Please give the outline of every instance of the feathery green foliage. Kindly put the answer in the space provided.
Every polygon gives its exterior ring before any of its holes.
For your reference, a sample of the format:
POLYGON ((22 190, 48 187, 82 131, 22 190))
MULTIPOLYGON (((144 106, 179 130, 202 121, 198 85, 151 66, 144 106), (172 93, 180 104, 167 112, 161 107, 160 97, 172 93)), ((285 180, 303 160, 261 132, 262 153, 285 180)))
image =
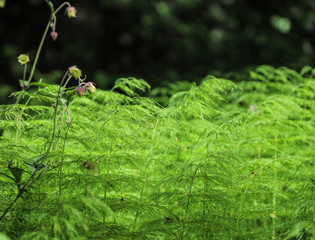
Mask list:
MULTIPOLYGON (((41 169, 42 158, 49 157, 50 164, 44 173, 37 178, 1 221, 1 232, 5 232, 11 239, 309 239, 315 239, 314 158, 315 101, 314 97, 315 83, 312 68, 306 67, 299 73, 286 68, 275 69, 269 66, 261 66, 237 83, 211 76, 205 77, 199 85, 193 83, 189 89, 172 94, 164 107, 148 97, 141 97, 141 92, 151 88, 145 81, 133 78, 119 79, 111 91, 98 90, 94 95, 75 98, 69 105, 70 122, 65 123, 67 117, 61 103, 58 108, 53 154, 44 155, 52 136, 54 109, 50 105, 57 96, 58 86, 44 84, 32 93, 24 94, 28 104, 0 105, 0 128, 2 133, 0 139, 0 182, 2 190, 0 196, 0 209, 4 212, 36 169, 41 169)), ((166 91, 162 98, 165 104, 166 91)))

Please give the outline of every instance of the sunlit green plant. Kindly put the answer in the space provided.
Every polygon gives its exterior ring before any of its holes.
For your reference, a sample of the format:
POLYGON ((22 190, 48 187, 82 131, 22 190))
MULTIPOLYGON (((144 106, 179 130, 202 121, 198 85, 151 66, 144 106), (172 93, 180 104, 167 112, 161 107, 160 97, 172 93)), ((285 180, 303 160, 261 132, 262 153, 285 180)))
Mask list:
MULTIPOLYGON (((201 82, 163 89, 153 95, 156 101, 141 95, 152 87, 145 81, 131 77, 118 79, 110 91, 97 90, 92 82, 86 82, 77 66, 68 67, 59 85, 46 84, 43 80, 31 82, 42 43, 51 27, 52 31, 51 37, 56 40, 56 13, 66 5, 68 17, 76 17, 76 10, 66 2, 55 10, 49 1, 51 15, 28 80, 23 73, 22 91, 12 94, 19 99, 16 104, 0 106, 0 182, 2 189, 0 196, 0 231, 5 233, 0 239, 7 239, 6 235, 14 239, 177 239, 183 240, 198 239, 289 239, 315 239, 314 224, 314 162, 315 70, 311 67, 302 68, 301 73, 282 67, 260 66, 235 82, 213 76, 206 76, 201 82), (22 98, 26 99, 25 104, 19 104, 22 98)), ((17 60, 26 67, 31 60, 27 54, 21 54, 17 60)))

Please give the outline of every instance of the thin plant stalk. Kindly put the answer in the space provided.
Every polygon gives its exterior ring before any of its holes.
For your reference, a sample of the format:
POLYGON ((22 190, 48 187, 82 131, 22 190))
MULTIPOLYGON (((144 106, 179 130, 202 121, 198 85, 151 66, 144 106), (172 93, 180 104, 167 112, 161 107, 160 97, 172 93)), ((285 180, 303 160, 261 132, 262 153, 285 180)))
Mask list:
MULTIPOLYGON (((31 70, 29 77, 26 83, 26 85, 29 85, 32 80, 37 64, 42 48, 45 40, 47 36, 48 31, 55 16, 61 9, 62 7, 66 5, 71 6, 69 2, 64 2, 52 13, 47 24, 40 42, 31 70)), ((24 80, 26 79, 25 74, 26 74, 26 70, 25 68, 23 75, 24 73, 23 80, 23 85, 22 89, 24 92, 24 80)), ((22 97, 22 94, 18 96, 16 103, 17 104, 19 103, 22 97)))
MULTIPOLYGON (((207 206, 205 197, 207 192, 208 187, 207 176, 207 172, 205 167, 204 169, 204 180, 203 185, 204 183, 203 190, 204 190, 203 193, 204 194, 202 204, 203 209, 202 212, 203 216, 202 214, 203 224, 203 239, 206 240, 207 240, 206 223, 206 208, 207 206)), ((208 160, 209 159, 205 160, 208 161, 208 160)))
MULTIPOLYGON (((145 171, 145 175, 143 180, 142 183, 141 187, 140 194, 136 211, 133 226, 133 232, 137 231, 136 230, 137 221, 140 213, 140 206, 142 203, 143 194, 145 186, 145 184, 147 180, 147 175, 148 171, 145 171)), ((159 123, 159 119, 157 119, 153 132, 151 141, 151 145, 149 151, 147 163, 146 168, 146 170, 149 170, 150 162, 150 153, 153 147, 154 140, 157 129, 158 123, 159 123)))
POLYGON ((24 64, 23 76, 23 80, 22 78, 23 81, 22 86, 23 91, 24 89, 24 84, 26 77, 27 68, 27 64, 28 63, 24 64))
POLYGON ((136 226, 140 211, 140 206, 142 202, 143 193, 146 180, 144 177, 141 187, 140 194, 140 196, 138 202, 137 208, 135 216, 133 225, 133 229, 132 229, 134 233, 136 230, 136 226))
POLYGON ((55 139, 56 125, 57 109, 58 108, 59 100, 60 99, 62 86, 67 76, 68 76, 67 83, 70 80, 68 79, 72 77, 68 75, 68 70, 63 77, 61 82, 59 88, 57 96, 55 105, 54 106, 54 114, 53 127, 53 131, 51 141, 48 148, 46 152, 46 156, 50 150, 51 147, 53 143, 54 137, 55 139))
MULTIPOLYGON (((113 137, 112 135, 111 139, 109 152, 107 164, 106 177, 107 183, 108 181, 108 179, 110 167, 110 162, 112 154, 112 149, 113 137)), ((106 206, 107 202, 107 185, 106 183, 104 190, 104 203, 106 206)), ((106 215, 104 212, 103 214, 103 225, 105 226, 106 219, 106 215)))
MULTIPOLYGON (((42 47, 48 32, 50 25, 52 21, 52 20, 51 16, 50 19, 47 24, 39 46, 34 60, 34 64, 33 65, 28 79, 26 83, 25 84, 28 85, 29 85, 33 77, 38 60, 42 47)), ((18 96, 16 103, 17 104, 19 103, 22 97, 22 94, 18 96)), ((22 88, 24 92, 24 86, 22 88)), ((22 78, 25 79, 25 76, 22 78)), ((24 84, 24 80, 23 81, 23 86, 24 84)))
POLYGON ((27 79, 27 83, 28 85, 31 81, 33 77, 38 60, 40 53, 42 49, 43 44, 47 35, 48 31, 52 21, 52 19, 51 17, 47 24, 39 46, 34 60, 34 63, 31 70, 28 80, 27 79))
POLYGON ((34 60, 34 63, 32 67, 30 75, 27 82, 28 85, 31 81, 33 77, 38 60, 42 47, 48 32, 50 26, 54 18, 54 17, 60 10, 64 5, 66 5, 70 6, 70 3, 68 2, 64 2, 53 12, 48 22, 43 35, 38 49, 34 60))
MULTIPOLYGON (((36 169, 28 179, 24 185, 20 188, 18 193, 16 197, 5 210, 0 217, 0 221, 2 220, 11 209, 17 201, 23 194, 33 183, 36 180, 43 174, 50 164, 50 159, 47 164, 42 168, 40 169, 36 169), (39 173, 36 178, 36 174, 38 173, 39 171, 39 173)), ((62 86, 65 80, 68 75, 68 71, 67 71, 62 80, 60 84, 60 85, 56 99, 56 102, 54 106, 54 114, 53 127, 53 131, 51 141, 47 149, 47 150, 43 156, 43 160, 41 160, 41 164, 46 159, 54 141, 56 129, 56 125, 57 111, 59 99, 60 99, 61 91, 62 86)), ((70 75, 67 81, 68 81, 71 76, 70 75)))
POLYGON ((63 168, 65 155, 64 152, 65 154, 65 149, 66 141, 71 123, 67 126, 64 142, 63 145, 61 160, 61 162, 59 172, 59 198, 61 197, 62 193, 62 184, 63 172, 63 168))
POLYGON ((181 238, 179 239, 184 239, 185 233, 186 224, 188 212, 189 210, 190 201, 191 199, 192 189, 197 172, 199 168, 200 167, 196 167, 196 168, 191 178, 187 200, 186 207, 185 206, 184 216, 182 224, 181 238))
MULTIPOLYGON (((276 213, 277 195, 277 169, 275 165, 274 167, 274 183, 273 190, 272 207, 272 240, 276 239, 276 213)), ((275 158, 274 163, 276 163, 277 159, 277 144, 278 140, 276 135, 275 138, 275 158)))

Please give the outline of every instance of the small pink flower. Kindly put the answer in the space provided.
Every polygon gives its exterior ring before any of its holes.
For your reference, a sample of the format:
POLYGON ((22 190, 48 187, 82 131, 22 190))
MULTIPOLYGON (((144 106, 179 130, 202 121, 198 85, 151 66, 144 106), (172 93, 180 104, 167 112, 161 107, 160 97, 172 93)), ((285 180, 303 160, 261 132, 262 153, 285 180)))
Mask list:
POLYGON ((83 96, 85 92, 85 88, 83 87, 77 87, 75 90, 78 96, 81 96, 79 97, 83 96))
POLYGON ((70 113, 68 107, 67 110, 68 115, 66 121, 67 125, 70 126, 72 122, 70 117, 70 113))
POLYGON ((70 6, 66 8, 66 12, 68 16, 68 18, 75 18, 76 16, 76 8, 72 6, 70 6))
POLYGON ((58 35, 58 33, 54 31, 50 33, 51 37, 52 37, 53 41, 55 41, 58 35))

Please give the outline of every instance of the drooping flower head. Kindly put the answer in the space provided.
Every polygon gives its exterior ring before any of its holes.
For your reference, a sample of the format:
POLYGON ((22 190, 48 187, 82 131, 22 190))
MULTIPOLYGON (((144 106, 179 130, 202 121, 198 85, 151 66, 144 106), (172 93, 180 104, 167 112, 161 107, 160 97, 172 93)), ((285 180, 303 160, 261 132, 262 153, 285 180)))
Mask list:
POLYGON ((68 16, 68 18, 75 18, 76 16, 76 8, 72 6, 70 6, 66 8, 66 12, 68 16))
POLYGON ((19 54, 18 61, 21 65, 25 65, 26 63, 30 61, 29 56, 26 54, 21 54, 20 56, 19 54))
POLYGON ((76 79, 79 79, 80 78, 82 74, 80 69, 77 68, 77 66, 71 66, 73 67, 69 67, 68 71, 70 72, 68 73, 76 79))
POLYGON ((77 87, 75 90, 77 94, 77 95, 81 97, 82 96, 84 96, 85 92, 85 88, 83 87, 77 87))
POLYGON ((51 37, 52 37, 53 41, 55 41, 58 35, 58 33, 54 31, 50 33, 51 37))
POLYGON ((88 93, 92 94, 95 93, 96 89, 93 83, 91 82, 87 82, 85 85, 85 87, 88 93))

